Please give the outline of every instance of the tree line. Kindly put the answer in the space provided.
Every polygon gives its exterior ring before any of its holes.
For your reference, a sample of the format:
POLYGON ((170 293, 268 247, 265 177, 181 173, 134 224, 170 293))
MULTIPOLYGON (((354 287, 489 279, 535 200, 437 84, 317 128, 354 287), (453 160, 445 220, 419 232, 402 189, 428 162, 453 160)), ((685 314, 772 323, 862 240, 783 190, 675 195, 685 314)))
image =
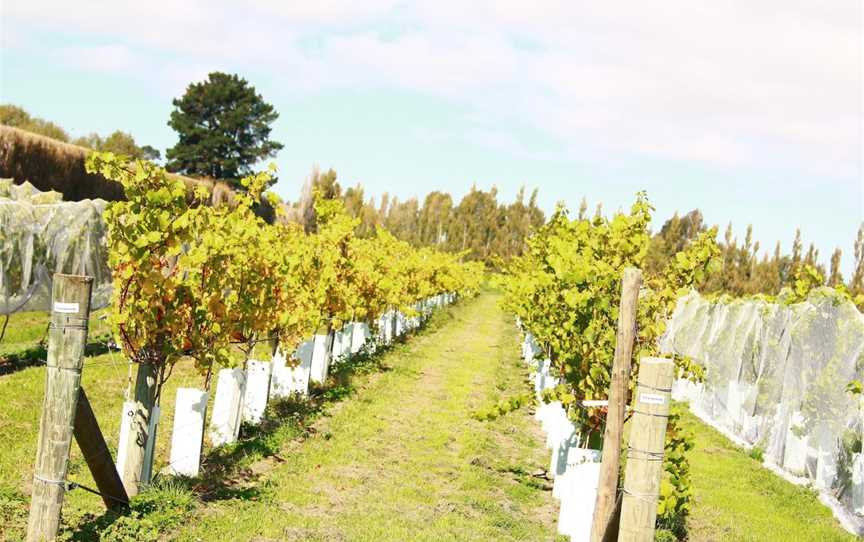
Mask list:
MULTIPOLYGON (((799 270, 806 266, 815 270, 821 283, 827 286, 846 289, 854 298, 864 295, 864 222, 860 226, 852 248, 853 260, 853 271, 849 277, 844 277, 840 267, 843 251, 839 247, 834 250, 827 268, 819 259, 819 251, 812 242, 805 251, 800 228, 796 230, 790 253, 784 253, 779 240, 771 253, 765 252, 760 254, 760 242, 754 241, 752 225, 748 225, 743 241, 733 235, 732 223, 728 223, 723 238, 719 242, 721 266, 719 271, 707 277, 699 286, 699 290, 706 293, 726 293, 737 296, 760 294, 777 295, 785 286, 792 286, 799 270)), ((646 255, 645 266, 651 272, 664 268, 669 260, 707 229, 700 211, 696 209, 682 216, 676 214, 664 223, 660 230, 653 236, 646 255)), ((857 304, 862 305, 860 298, 857 304)))
POLYGON ((464 253, 467 260, 485 262, 489 267, 500 268, 503 262, 523 254, 527 238, 545 223, 547 217, 537 204, 538 190, 534 189, 528 196, 524 187, 520 188, 513 202, 499 202, 497 188, 493 186, 488 192, 473 185, 468 193, 458 201, 449 193, 436 190, 427 194, 421 203, 416 196, 403 200, 384 192, 379 198, 367 197, 361 184, 345 189, 338 182, 336 172, 331 169, 325 172, 314 170, 304 187, 299 201, 292 206, 289 218, 302 223, 307 230, 314 227, 314 215, 311 211, 312 194, 316 192, 329 199, 338 199, 342 201, 347 212, 359 221, 357 234, 362 237, 373 236, 378 226, 383 227, 399 239, 419 247, 430 247, 449 252, 464 253))
MULTIPOLYGON (((359 220, 358 235, 371 236, 377 226, 383 226, 402 241, 452 252, 465 252, 468 259, 485 262, 491 268, 500 269, 504 262, 523 254, 529 236, 545 223, 545 215, 537 204, 537 189, 528 196, 522 188, 512 203, 499 202, 496 187, 486 191, 473 187, 458 203, 451 194, 434 190, 420 202, 417 198, 401 199, 386 193, 377 198, 368 197, 360 184, 343 190, 333 169, 322 173, 314 170, 298 203, 294 203, 288 214, 308 227, 315 222, 310 202, 313 189, 318 188, 328 198, 342 200, 348 213, 359 220)), ((235 74, 212 72, 205 81, 190 83, 183 96, 172 101, 174 108, 167 123, 178 133, 178 142, 164 153, 166 170, 194 177, 223 180, 241 192, 245 190, 240 181, 262 160, 274 156, 284 146, 271 138, 271 127, 280 114, 246 80, 235 74)), ((798 229, 790 253, 784 253, 778 241, 772 253, 761 254, 759 242, 753 240, 752 226, 748 226, 743 242, 736 239, 730 223, 720 243, 722 268, 699 286, 703 292, 727 292, 734 295, 766 294, 774 295, 794 282, 797 269, 807 265, 815 269, 824 285, 847 288, 852 295, 864 295, 864 223, 852 248, 854 261, 852 276, 844 278, 840 270, 842 249, 833 251, 828 269, 819 260, 819 251, 811 244, 806 252, 798 229)), ((108 151, 134 158, 161 160, 161 152, 147 145, 139 146, 130 134, 118 130, 103 138, 95 133, 74 139, 58 125, 36 117, 13 105, 0 105, 0 124, 5 124, 99 151, 108 151)), ((699 209, 680 216, 674 215, 652 237, 645 260, 646 271, 656 271, 707 228, 699 209)), ((580 219, 586 215, 587 206, 583 199, 579 212, 580 219)))
MULTIPOLYGON (((522 188, 512 203, 499 202, 496 187, 486 191, 474 187, 458 202, 448 193, 437 191, 428 194, 421 203, 416 197, 403 200, 386 193, 377 198, 367 197, 361 184, 343 190, 337 181, 335 171, 315 172, 307 183, 301 202, 295 205, 296 220, 308 225, 314 224, 314 216, 310 214, 313 188, 319 188, 327 198, 342 200, 350 216, 359 220, 358 233, 361 237, 373 236, 377 226, 383 226, 399 239, 420 247, 430 247, 449 252, 464 252, 469 260, 482 261, 493 267, 500 267, 501 262, 522 254, 526 238, 545 222, 545 216, 537 203, 537 189, 529 195, 522 188)), ((239 179, 250 174, 261 159, 274 156, 283 146, 270 138, 271 125, 279 115, 247 81, 235 75, 213 72, 206 81, 190 84, 182 97, 173 100, 174 109, 168 123, 178 134, 178 143, 165 152, 165 166, 168 171, 194 177, 224 181, 240 192, 246 191, 239 179)), ((31 115, 19 106, 0 104, 0 123, 94 150, 122 155, 132 159, 161 160, 161 152, 147 145, 139 146, 131 135, 119 130, 105 137, 95 133, 75 138, 55 123, 31 115)))
MULTIPOLYGON (((271 125, 279 116, 272 105, 266 102, 246 80, 235 75, 212 71, 206 81, 190 83, 182 96, 172 101, 174 108, 167 123, 178 135, 178 142, 165 152, 165 168, 170 172, 193 177, 224 181, 236 190, 245 190, 240 179, 253 173, 254 166, 264 159, 273 157, 284 146, 270 138, 271 125)), ((60 126, 50 121, 33 116, 19 106, 0 103, 0 124, 18 128, 64 142, 103 152, 110 152, 133 159, 161 160, 163 153, 149 145, 138 145, 131 134, 118 130, 104 137, 96 133, 74 138, 60 126)))
POLYGON ((72 138, 66 130, 53 122, 34 116, 19 106, 8 104, 0 104, 0 124, 21 129, 67 143, 98 151, 109 152, 120 154, 137 159, 158 160, 162 157, 160 151, 149 145, 139 146, 131 134, 118 130, 104 137, 94 132, 84 136, 72 138))

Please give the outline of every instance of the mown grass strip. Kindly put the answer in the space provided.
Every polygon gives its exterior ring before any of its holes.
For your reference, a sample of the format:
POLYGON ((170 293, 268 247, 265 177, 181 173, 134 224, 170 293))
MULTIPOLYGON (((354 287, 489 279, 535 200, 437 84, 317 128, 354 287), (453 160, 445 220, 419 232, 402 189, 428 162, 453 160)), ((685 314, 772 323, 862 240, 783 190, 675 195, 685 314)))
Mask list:
MULTIPOLYGON (((104 514, 99 498, 77 490, 68 494, 64 508, 65 540, 96 540, 107 536, 112 540, 152 540, 185 536, 172 532, 192 517, 227 506, 231 511, 272 502, 274 482, 269 475, 270 470, 290 464, 297 453, 307 449, 310 442, 344 442, 347 432, 331 423, 344 410, 376 404, 382 391, 394 388, 384 383, 391 377, 417 385, 426 377, 423 366, 436 361, 417 349, 419 343, 438 343, 442 331, 465 323, 455 322, 449 312, 438 312, 429 327, 407 342, 379 355, 358 357, 335 368, 328 387, 314 390, 310 401, 282 401, 271 406, 267 421, 258 428, 244 427, 244 438, 236 444, 206 452, 201 477, 194 479, 162 478, 134 502, 131 515, 104 514), (356 400, 339 405, 348 396, 356 400)), ((42 399, 44 371, 39 367, 31 367, 0 377, 0 399, 6 402, 8 415, 0 421, 0 440, 5 452, 0 459, 0 540, 18 540, 23 535, 38 418, 42 399)), ((106 354, 86 359, 83 381, 111 446, 115 445, 122 394, 127 378, 126 366, 117 354, 106 354)), ((524 463, 521 450, 510 462, 501 462, 495 446, 481 454, 458 458, 490 490, 501 491, 498 478, 507 478, 512 492, 544 497, 548 488, 529 474, 536 465, 524 463)), ((475 409, 482 399, 499 399, 499 394, 521 385, 519 363, 511 353, 517 351, 514 344, 493 346, 500 353, 507 351, 512 370, 496 374, 493 394, 477 393, 475 375, 467 366, 451 387, 440 380, 439 398, 447 395, 450 388, 479 397, 471 403, 475 409)), ((176 387, 200 385, 200 378, 188 364, 180 363, 164 393, 162 422, 159 427, 156 470, 166 462, 176 387)), ((496 499, 474 496, 463 503, 452 503, 444 498, 435 509, 453 513, 464 508, 470 517, 481 511, 494 518, 495 529, 524 530, 524 521, 515 521, 506 507, 502 509, 496 499)), ((436 446, 454 446, 447 431, 438 430, 438 442, 430 448, 420 439, 402 442, 415 451, 409 455, 434 459, 436 446)), ((69 478, 87 485, 94 485, 77 449, 73 447, 69 478)), ((468 421, 468 411, 449 407, 444 410, 456 425, 468 421)), ((510 438, 520 439, 529 450, 539 442, 510 426, 510 438)), ((349 416, 353 427, 374 427, 373 419, 349 416)), ((450 529, 447 518, 438 524, 437 531, 450 529)), ((479 359, 485 360, 490 352, 484 344, 479 359)), ((379 518, 378 528, 388 529, 386 518, 379 518)), ((500 317, 492 302, 489 314, 500 317)), ((547 524, 554 523, 552 512, 547 513, 547 524)), ((533 535, 507 538, 534 540, 533 535)), ((380 456, 370 457, 380 469, 380 456)), ((198 523, 209 533, 211 525, 198 523)), ((411 422, 414 418, 401 418, 401 422, 411 422)), ((454 352, 458 350, 452 343, 448 348, 454 352)), ((453 377, 439 371, 439 376, 453 377)), ((542 464, 542 451, 537 462, 542 464)))
POLYGON ((691 472, 694 497, 688 524, 689 539, 695 541, 790 541, 803 542, 852 541, 858 538, 843 530, 828 508, 819 502, 817 493, 813 490, 789 483, 765 468, 745 451, 686 411, 681 418, 682 426, 694 432, 696 446, 690 453, 691 472))
POLYGON ((531 475, 547 463, 543 442, 526 408, 490 421, 478 421, 470 415, 481 406, 524 391, 526 370, 519 360, 515 329, 496 307, 496 296, 486 294, 441 316, 453 320, 435 331, 423 334, 383 357, 384 370, 316 425, 317 432, 300 445, 289 446, 279 454, 282 460, 260 483, 260 493, 254 497, 212 501, 188 527, 175 534, 178 540, 475 540, 554 540, 557 511, 548 482, 531 475))

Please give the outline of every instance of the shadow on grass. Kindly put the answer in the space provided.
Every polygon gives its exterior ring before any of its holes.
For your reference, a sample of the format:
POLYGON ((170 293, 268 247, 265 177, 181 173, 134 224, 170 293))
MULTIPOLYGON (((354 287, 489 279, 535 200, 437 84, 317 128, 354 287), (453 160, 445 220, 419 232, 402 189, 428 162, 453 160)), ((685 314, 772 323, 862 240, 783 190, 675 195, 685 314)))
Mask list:
POLYGON ((308 398, 297 395, 269 402, 263 422, 258 425, 243 424, 238 442, 210 449, 203 457, 199 476, 194 478, 157 474, 153 484, 132 500, 130 510, 120 514, 109 511, 101 515, 87 514, 76 522, 67 539, 80 542, 104 540, 105 533, 111 532, 114 540, 152 540, 160 540, 163 534, 178 527, 191 513, 196 502, 210 502, 235 499, 254 500, 262 496, 259 481, 274 465, 286 461, 278 455, 288 441, 305 439, 315 434, 314 420, 325 414, 327 406, 344 400, 356 393, 358 376, 393 370, 383 362, 386 354, 402 347, 409 338, 433 332, 454 319, 451 311, 437 310, 424 324, 398 338, 389 346, 376 342, 368 344, 356 354, 343 357, 331 366, 327 381, 322 387, 311 384, 308 398), (192 503, 187 506, 187 493, 192 503))
POLYGON ((293 440, 303 440, 315 434, 314 421, 326 412, 326 406, 342 401, 355 393, 357 376, 385 372, 391 369, 382 362, 384 354, 405 341, 401 340, 388 348, 378 345, 364 348, 352 356, 343 358, 331 367, 326 384, 321 387, 311 383, 309 397, 302 397, 297 394, 270 402, 263 420, 259 425, 243 424, 241 428, 241 437, 237 442, 210 450, 203 459, 201 472, 194 489, 203 502, 238 498, 251 499, 258 497, 260 492, 254 484, 269 470, 269 465, 255 464, 262 460, 278 463, 286 461, 278 455, 286 442, 293 440))
MULTIPOLYGON (((28 367, 45 364, 47 357, 47 342, 43 341, 26 347, 16 352, 0 355, 0 376, 6 375, 28 367)), ((104 335, 93 338, 89 340, 85 348, 85 356, 97 356, 111 351, 111 339, 109 335, 104 335)))
POLYGON ((61 531, 58 540, 68 540, 84 542, 105 540, 118 541, 155 542, 162 539, 161 534, 177 528, 187 519, 196 505, 196 497, 193 489, 194 480, 182 477, 162 477, 149 486, 141 493, 131 500, 129 509, 122 512, 107 512, 99 516, 88 512, 79 518, 75 531, 61 531))

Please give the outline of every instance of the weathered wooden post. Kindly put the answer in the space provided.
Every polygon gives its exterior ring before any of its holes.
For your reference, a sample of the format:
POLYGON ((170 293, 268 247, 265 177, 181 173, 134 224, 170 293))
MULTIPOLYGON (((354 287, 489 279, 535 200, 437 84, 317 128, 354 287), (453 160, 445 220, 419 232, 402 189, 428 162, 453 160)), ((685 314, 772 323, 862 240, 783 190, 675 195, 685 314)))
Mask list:
POLYGON ((633 414, 627 458, 618 542, 650 542, 654 540, 654 535, 667 425, 670 406, 670 395, 674 373, 674 363, 669 359, 646 357, 640 360, 639 378, 633 401, 633 414))
POLYGON ((613 511, 607 523, 602 541, 603 542, 617 542, 618 538, 623 494, 619 493, 616 499, 613 511))
POLYGON ((90 299, 93 279, 89 277, 55 274, 53 278, 52 306, 46 369, 46 383, 38 442, 27 535, 28 542, 54 541, 58 532, 62 503, 64 498, 69 456, 76 410, 78 405, 81 373, 87 336, 90 299))
POLYGON ((128 432, 121 432, 121 438, 125 437, 126 442, 121 442, 118 448, 118 466, 127 494, 131 497, 137 495, 141 484, 149 482, 149 476, 143 476, 149 473, 149 468, 145 468, 146 451, 148 439, 156 437, 150 434, 150 428, 156 426, 150 422, 154 412, 158 376, 156 366, 150 363, 138 363, 136 380, 133 399, 125 403, 123 415, 129 417, 123 423, 129 424, 128 432))
POLYGON ((608 400, 608 410, 604 435, 601 467, 592 525, 591 542, 601 542, 615 505, 618 484, 621 446, 630 374, 633 345, 635 339, 637 306, 638 296, 641 283, 641 271, 634 268, 626 268, 623 274, 615 351, 608 400))
POLYGON ((74 436, 97 485, 98 490, 102 493, 104 504, 110 509, 119 509, 128 505, 128 497, 97 421, 83 387, 80 390, 74 422, 74 436))

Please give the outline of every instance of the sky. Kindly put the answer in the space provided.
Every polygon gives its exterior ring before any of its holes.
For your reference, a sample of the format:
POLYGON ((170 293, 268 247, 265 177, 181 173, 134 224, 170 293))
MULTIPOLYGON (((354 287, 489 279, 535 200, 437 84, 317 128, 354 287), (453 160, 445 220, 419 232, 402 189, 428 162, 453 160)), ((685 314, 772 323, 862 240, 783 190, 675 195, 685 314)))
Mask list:
POLYGON ((394 194, 402 199, 442 189, 460 198, 474 184, 483 189, 497 186, 501 199, 511 199, 520 187, 539 188, 539 203, 549 212, 559 200, 576 210, 582 197, 609 210, 627 209, 638 191, 645 190, 656 209, 655 230, 674 213, 699 208, 709 224, 732 225, 739 240, 750 223, 763 248, 772 252, 777 240, 788 253, 797 226, 806 244, 814 241, 825 263, 836 246, 844 250, 843 270, 851 272, 853 242, 864 217, 864 111, 862 5, 860 0, 807 1, 783 0, 738 1, 670 0, 659 2, 540 1, 404 2, 390 0, 293 2, 272 0, 167 2, 4 0, 0 6, 0 102, 16 104, 67 129, 73 136, 122 130, 163 151, 177 140, 167 123, 174 99, 213 70, 236 73, 247 79, 280 114, 271 136, 286 146, 275 159, 280 179, 275 189, 284 198, 295 199, 313 167, 336 169, 342 186, 362 183, 367 195, 394 194))

